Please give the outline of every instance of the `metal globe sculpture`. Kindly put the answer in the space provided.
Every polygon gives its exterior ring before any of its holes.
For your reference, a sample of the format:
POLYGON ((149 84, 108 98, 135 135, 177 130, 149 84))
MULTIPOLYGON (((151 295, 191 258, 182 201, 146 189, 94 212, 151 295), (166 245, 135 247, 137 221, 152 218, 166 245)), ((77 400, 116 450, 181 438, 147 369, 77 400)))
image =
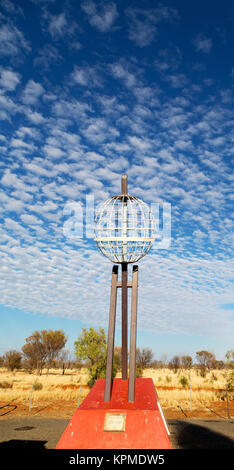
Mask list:
POLYGON ((154 218, 150 207, 139 198, 127 194, 127 178, 122 176, 122 194, 117 196, 112 197, 103 203, 96 212, 95 223, 95 240, 100 250, 108 259, 114 263, 134 263, 147 254, 151 247, 155 239, 156 234, 154 218))
POLYGON ((127 191, 127 176, 122 174, 121 183, 122 194, 117 196, 112 197, 102 204, 96 212, 94 232, 94 238, 98 247, 105 256, 114 263, 112 273, 108 335, 107 346, 107 357, 104 401, 109 403, 111 395, 111 384, 112 378, 116 312, 117 292, 118 288, 121 289, 122 305, 122 343, 121 354, 122 380, 127 380, 128 372, 128 287, 132 289, 131 314, 131 326, 130 343, 129 366, 129 378, 128 401, 134 402, 135 387, 136 345, 137 309, 138 285, 138 266, 133 264, 132 273, 132 281, 128 281, 128 263, 134 263, 147 254, 155 239, 156 233, 154 218, 149 206, 141 200, 134 196, 129 195, 127 191), (121 264, 121 281, 118 281, 118 264, 121 264))

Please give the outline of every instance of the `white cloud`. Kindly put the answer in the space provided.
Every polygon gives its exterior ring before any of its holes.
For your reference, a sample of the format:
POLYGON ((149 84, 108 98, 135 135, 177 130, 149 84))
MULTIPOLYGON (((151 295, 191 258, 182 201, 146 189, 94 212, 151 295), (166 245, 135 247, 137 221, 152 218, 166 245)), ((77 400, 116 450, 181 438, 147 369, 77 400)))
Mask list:
POLYGON ((32 151, 34 149, 34 145, 32 144, 30 144, 22 140, 23 139, 12 138, 10 142, 10 146, 14 148, 20 148, 25 150, 32 151))
POLYGON ((135 16, 131 15, 134 22, 130 29, 129 34, 129 39, 134 42, 140 47, 144 47, 150 44, 153 40, 156 34, 157 30, 157 28, 155 24, 151 23, 152 22, 146 19, 143 21, 138 20, 135 16))
POLYGON ((12 14, 23 14, 23 12, 22 8, 18 5, 13 4, 10 0, 2 0, 1 5, 5 10, 12 14))
POLYGON ((77 99, 71 98, 73 99, 58 99, 53 103, 52 108, 52 113, 53 113, 57 116, 64 118, 70 119, 71 117, 79 122, 81 122, 86 121, 88 116, 91 111, 92 113, 92 107, 89 103, 76 100, 77 99))
POLYGON ((117 19, 118 15, 117 9, 115 3, 100 3, 96 4, 93 0, 88 0, 81 4, 81 9, 87 14, 90 25, 96 28, 103 33, 109 32, 112 28, 114 23, 117 19))
POLYGON ((1 180, 1 183, 5 186, 9 186, 9 187, 13 186, 14 188, 23 189, 24 189, 24 183, 18 178, 16 174, 12 173, 11 172, 9 169, 7 169, 4 174, 1 180))
POLYGON ((175 147, 181 150, 185 150, 191 148, 192 144, 192 141, 190 140, 186 141, 181 139, 175 141, 175 147))
POLYGON ((59 37, 64 35, 64 32, 67 27, 67 21, 65 13, 60 13, 62 14, 52 16, 49 24, 48 29, 52 37, 59 37))
POLYGON ((5 120, 10 120, 10 117, 11 115, 16 113, 19 109, 18 105, 11 99, 7 96, 1 95, 0 93, 0 119, 5 120))
POLYGON ((40 67, 47 69, 53 64, 61 61, 62 57, 57 48, 51 44, 46 44, 43 48, 39 50, 38 54, 35 58, 33 62, 35 66, 40 67))
POLYGON ((148 46, 154 39, 157 33, 158 29, 158 24, 162 21, 171 21, 178 17, 177 11, 173 8, 160 5, 158 8, 146 9, 141 8, 130 7, 126 9, 126 14, 130 20, 129 25, 129 39, 139 46, 142 47, 148 46))
POLYGON ((182 56, 181 50, 177 47, 175 46, 173 47, 160 50, 158 54, 158 58, 156 59, 154 64, 155 64, 156 69, 163 73, 170 71, 174 71, 178 69, 179 65, 181 64, 182 56))
POLYGON ((33 225, 42 224, 42 221, 40 220, 35 216, 31 214, 21 214, 20 217, 24 224, 29 225, 33 225))
POLYGON ((87 122, 88 126, 83 129, 82 132, 86 139, 98 144, 98 143, 102 143, 110 139, 114 139, 119 136, 119 130, 108 124, 108 123, 105 119, 101 118, 96 118, 98 119, 91 119, 87 122))
POLYGON ((12 196, 16 195, 16 198, 7 196, 6 193, 4 199, 1 194, 0 200, 4 201, 3 202, 2 208, 6 213, 8 212, 12 212, 21 213, 24 207, 24 201, 22 197, 22 190, 20 190, 20 197, 18 200, 17 196, 17 192, 16 190, 13 194, 12 192, 12 196))
POLYGON ((34 140, 40 140, 41 136, 40 131, 35 127, 21 126, 16 132, 17 137, 21 139, 26 138, 30 138, 34 140))
POLYGON ((37 103, 39 97, 44 93, 44 89, 42 85, 40 83, 36 82, 33 80, 29 80, 23 92, 22 96, 22 100, 24 104, 29 105, 33 105, 37 103))
POLYGON ((10 91, 14 91, 18 84, 19 84, 21 75, 20 74, 9 69, 0 69, 0 86, 4 88, 5 90, 10 91))
POLYGON ((4 220, 4 227, 13 231, 14 232, 19 233, 23 235, 26 233, 26 232, 23 226, 21 225, 16 221, 8 217, 4 220))
POLYGON ((47 145, 45 146, 44 147, 44 151, 46 155, 50 158, 55 159, 60 159, 60 158, 65 156, 65 152, 62 150, 60 148, 48 145, 47 145))
POLYGON ((29 109, 24 109, 24 111, 26 115, 29 120, 30 121, 35 125, 39 125, 45 122, 46 120, 44 116, 40 113, 36 111, 34 111, 34 112, 29 109))
MULTIPOLYGON (((109 291, 111 271, 111 264, 100 255, 96 248, 88 250, 81 246, 79 250, 64 245, 63 249, 47 248, 46 252, 41 250, 39 246, 32 246, 25 247, 5 245, 5 254, 2 258, 2 270, 7 266, 4 282, 0 281, 0 289, 2 301, 6 305, 29 310, 33 312, 43 313, 87 321, 87 311, 89 315, 89 322, 94 325, 102 325, 107 327, 108 320, 109 291), (89 285, 91 295, 87 296, 87 285, 89 285), (26 293, 22 300, 22 292, 26 293), (95 279, 92 272, 96 273, 95 279), (27 282, 30 275, 30 283, 27 282), (93 307, 95 298, 95 310, 93 307), (46 270, 46 281, 44 274, 46 270)), ((232 271, 230 262, 226 260, 220 261, 215 259, 209 261, 199 258, 182 259, 172 254, 167 259, 159 253, 155 254, 151 253, 150 257, 144 259, 139 265, 141 280, 139 287, 139 330, 176 334, 196 334, 225 339, 231 337, 231 325, 228 313, 220 310, 219 305, 226 303, 232 298, 232 289, 229 279, 232 271)), ((25 229, 18 224, 8 219, 7 223, 10 229, 14 229, 20 232, 25 229)), ((119 304, 117 314, 117 326, 120 319, 119 304)))
POLYGON ((175 74, 165 75, 164 80, 169 82, 171 84, 172 88, 182 88, 188 84, 189 82, 185 74, 181 73, 179 73, 175 74))
POLYGON ((26 169, 30 172, 34 173, 39 176, 42 176, 53 177, 57 174, 57 170, 56 169, 52 170, 49 170, 43 167, 43 161, 35 161, 37 162, 25 163, 24 165, 26 169))
POLYGON ((22 53, 28 52, 31 50, 30 43, 25 39, 23 35, 13 24, 8 23, 4 17, 3 19, 3 23, 0 27, 0 55, 5 56, 11 56, 13 57, 18 56, 22 53))
POLYGON ((139 138, 135 136, 129 136, 129 140, 132 145, 141 151, 144 151, 149 149, 150 147, 151 149, 151 144, 146 140, 139 138))
POLYGON ((75 66, 73 71, 71 75, 71 79, 74 84, 78 84, 82 86, 92 87, 101 86, 102 86, 102 79, 97 69, 97 67, 85 66, 83 67, 79 66, 75 66))
POLYGON ((211 38, 207 38, 204 34, 201 33, 193 40, 196 51, 200 51, 205 53, 207 54, 211 51, 212 45, 212 40, 211 38))
POLYGON ((122 62, 118 62, 113 64, 112 64, 110 68, 111 72, 115 78, 122 80, 126 86, 130 88, 134 87, 139 86, 140 82, 138 77, 136 77, 133 73, 128 70, 128 66, 125 64, 120 63, 122 62))

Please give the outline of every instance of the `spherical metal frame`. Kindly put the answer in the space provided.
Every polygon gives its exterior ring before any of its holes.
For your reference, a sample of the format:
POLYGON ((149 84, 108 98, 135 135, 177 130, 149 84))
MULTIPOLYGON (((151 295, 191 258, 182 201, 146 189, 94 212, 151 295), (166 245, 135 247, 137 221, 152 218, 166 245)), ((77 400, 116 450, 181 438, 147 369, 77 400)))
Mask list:
POLYGON ((114 263, 134 263, 147 254, 151 247, 155 239, 156 233, 154 218, 150 207, 139 198, 126 194, 122 194, 110 198, 102 204, 96 212, 95 222, 94 237, 98 247, 107 258, 114 263))

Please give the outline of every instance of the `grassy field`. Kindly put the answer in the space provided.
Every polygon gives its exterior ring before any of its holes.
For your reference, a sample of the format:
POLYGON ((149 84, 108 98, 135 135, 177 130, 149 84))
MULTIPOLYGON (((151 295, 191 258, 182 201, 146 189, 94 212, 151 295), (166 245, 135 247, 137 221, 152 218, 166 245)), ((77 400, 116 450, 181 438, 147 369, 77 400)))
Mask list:
MULTIPOLYGON (((28 406, 32 389, 33 405, 41 404, 53 401, 57 402, 61 401, 77 403, 78 399, 80 404, 89 391, 87 386, 88 374, 87 369, 75 370, 66 370, 64 376, 61 369, 51 369, 48 374, 45 369, 40 377, 34 373, 30 374, 22 371, 10 372, 6 369, 0 367, 0 402, 4 403, 9 402, 20 403, 28 406)), ((190 384, 192 389, 192 398, 193 408, 201 409, 216 401, 221 400, 225 390, 228 370, 212 370, 207 373, 205 378, 201 378, 200 372, 194 369, 188 370, 181 370, 176 373, 169 369, 145 369, 142 377, 148 377, 153 379, 159 398, 160 402, 164 409, 181 407, 188 410, 190 406, 190 384)), ((116 377, 121 377, 119 372, 116 377)))
POLYGON ((205 378, 201 377, 199 371, 194 369, 188 370, 181 370, 176 373, 165 368, 166 369, 148 369, 144 371, 144 376, 152 378, 158 393, 160 402, 164 409, 181 407, 185 410, 189 410, 190 406, 190 386, 191 384, 192 398, 192 403, 193 409, 202 409, 211 404, 212 402, 221 401, 224 395, 223 391, 226 387, 226 383, 228 372, 227 370, 212 370, 207 373, 205 378))

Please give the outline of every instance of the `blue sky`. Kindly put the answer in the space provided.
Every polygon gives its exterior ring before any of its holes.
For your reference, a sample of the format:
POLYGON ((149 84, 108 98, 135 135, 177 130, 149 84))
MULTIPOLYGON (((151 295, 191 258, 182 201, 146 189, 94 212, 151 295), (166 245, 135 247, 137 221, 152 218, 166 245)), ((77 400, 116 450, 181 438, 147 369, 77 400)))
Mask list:
MULTIPOLYGON (((66 208, 75 203, 86 204, 87 198, 93 198, 95 207, 110 196, 120 192, 121 173, 127 172, 129 192, 149 203, 171 206, 171 244, 166 249, 155 244, 149 254, 139 262, 139 293, 138 346, 152 348, 157 360, 166 354, 170 358, 175 354, 195 354, 197 350, 208 349, 222 360, 227 350, 233 348, 233 191, 233 82, 234 74, 233 53, 234 7, 231 1, 115 1, 0 0, 0 299, 0 355, 10 349, 20 349, 29 335, 37 329, 63 329, 69 337, 67 347, 73 354, 73 344, 83 327, 101 326, 107 329, 111 272, 111 263, 101 255, 90 237, 68 238, 64 235, 64 225, 72 214, 66 208)), ((116 344, 120 344, 120 314, 118 305, 116 344)))

